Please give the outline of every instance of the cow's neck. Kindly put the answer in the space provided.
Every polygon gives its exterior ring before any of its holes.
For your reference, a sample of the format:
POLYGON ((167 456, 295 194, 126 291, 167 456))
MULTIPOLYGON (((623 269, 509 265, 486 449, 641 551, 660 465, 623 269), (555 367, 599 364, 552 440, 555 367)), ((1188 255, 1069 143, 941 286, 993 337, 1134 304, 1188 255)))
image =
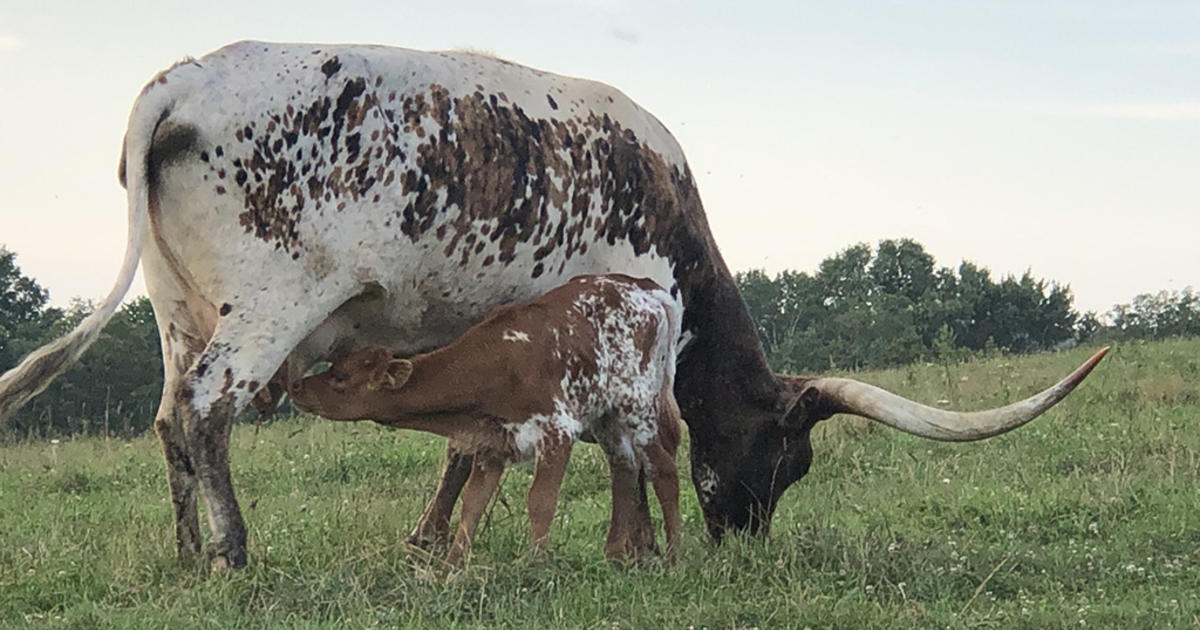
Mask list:
POLYGON ((782 411, 784 393, 782 385, 769 368, 757 332, 731 276, 718 259, 718 267, 708 280, 689 287, 683 327, 695 335, 684 351, 677 369, 676 391, 683 416, 694 432, 723 427, 727 430, 736 430, 743 425, 782 411))

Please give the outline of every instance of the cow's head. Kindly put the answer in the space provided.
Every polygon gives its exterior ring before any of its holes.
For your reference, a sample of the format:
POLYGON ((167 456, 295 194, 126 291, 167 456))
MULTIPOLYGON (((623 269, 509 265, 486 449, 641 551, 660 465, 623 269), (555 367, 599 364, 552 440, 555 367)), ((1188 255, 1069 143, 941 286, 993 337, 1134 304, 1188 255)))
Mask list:
MULTIPOLYGON (((728 530, 745 531, 755 535, 767 533, 773 512, 784 491, 808 471, 812 458, 810 431, 820 417, 815 414, 798 418, 801 406, 793 404, 798 400, 803 380, 781 376, 777 403, 758 406, 741 406, 739 398, 730 398, 730 405, 722 405, 721 416, 740 418, 738 431, 725 431, 732 423, 694 422, 696 409, 689 421, 693 481, 710 534, 719 542, 728 530), (696 435, 713 429, 721 430, 719 435, 696 435)), ((707 409, 714 408, 710 400, 707 409)))
POLYGON ((817 422, 838 413, 856 414, 918 436, 941 441, 975 441, 1010 431, 1035 418, 1067 395, 1086 377, 1109 349, 1105 347, 1059 383, 1029 398, 996 409, 974 412, 954 412, 929 407, 855 380, 840 378, 802 378, 781 376, 777 407, 725 409, 724 413, 740 415, 743 420, 738 431, 697 437, 694 433, 716 426, 729 427, 715 423, 688 423, 693 427, 691 445, 693 480, 711 536, 719 541, 727 530, 745 530, 752 534, 766 534, 778 501, 787 488, 809 471, 813 453, 809 434, 817 422))
POLYGON ((378 347, 370 347, 354 351, 334 362, 328 370, 293 382, 288 389, 294 404, 303 410, 334 420, 361 420, 383 417, 394 405, 397 394, 408 381, 413 369, 412 363, 406 359, 395 359, 388 350, 378 347))

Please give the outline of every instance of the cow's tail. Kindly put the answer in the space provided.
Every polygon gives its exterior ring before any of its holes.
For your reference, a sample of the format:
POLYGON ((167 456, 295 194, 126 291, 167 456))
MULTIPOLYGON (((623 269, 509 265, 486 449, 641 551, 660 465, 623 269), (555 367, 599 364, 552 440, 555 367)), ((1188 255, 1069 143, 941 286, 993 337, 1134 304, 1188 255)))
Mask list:
POLYGON ((149 193, 148 158, 151 139, 157 126, 170 110, 170 91, 152 82, 138 99, 131 115, 122 153, 123 170, 128 200, 128 228, 127 247, 119 274, 111 290, 98 307, 70 333, 30 353, 19 365, 0 376, 0 423, 48 386, 57 376, 75 363, 83 353, 99 336, 102 329, 114 314, 131 284, 138 266, 144 241, 148 231, 149 193))

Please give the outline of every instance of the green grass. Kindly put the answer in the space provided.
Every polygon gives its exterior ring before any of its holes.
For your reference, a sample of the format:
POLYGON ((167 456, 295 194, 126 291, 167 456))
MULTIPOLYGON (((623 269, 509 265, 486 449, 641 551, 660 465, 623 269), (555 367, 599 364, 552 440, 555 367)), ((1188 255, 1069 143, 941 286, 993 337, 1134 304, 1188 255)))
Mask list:
MULTIPOLYGON (((529 558, 523 498, 531 474, 526 464, 506 473, 502 495, 482 527, 470 567, 448 579, 432 576, 402 543, 437 482, 444 446, 434 438, 362 424, 340 424, 303 417, 261 426, 239 425, 234 432, 233 475, 250 529, 250 567, 230 576, 184 570, 176 562, 163 464, 154 438, 29 443, 0 449, 0 627, 101 628, 419 627, 424 628, 1021 628, 1198 628, 1200 620, 1200 340, 1119 345, 1073 396, 1027 427, 986 442, 954 445, 925 441, 858 419, 837 417, 816 428, 812 472, 785 494, 768 541, 735 539, 715 548, 707 539, 690 481, 684 481, 685 538, 679 565, 616 570, 604 561, 601 550, 608 510, 606 471, 598 448, 583 444, 575 451, 546 560, 529 558)), ((952 400, 964 409, 993 405, 1039 390, 1073 369, 1091 350, 981 361, 953 367, 923 365, 858 376, 924 401, 952 400)))

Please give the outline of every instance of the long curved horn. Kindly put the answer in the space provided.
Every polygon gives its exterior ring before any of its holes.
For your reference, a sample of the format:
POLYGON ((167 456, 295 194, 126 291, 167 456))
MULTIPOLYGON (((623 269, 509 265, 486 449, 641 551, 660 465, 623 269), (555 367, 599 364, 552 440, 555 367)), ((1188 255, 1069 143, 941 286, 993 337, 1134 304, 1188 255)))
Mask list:
POLYGON ((1014 429, 1032 420, 1067 396, 1092 370, 1110 349, 1104 347, 1068 376, 1053 386, 1029 398, 1001 407, 984 411, 968 412, 947 411, 920 404, 871 385, 844 378, 819 378, 808 381, 794 405, 805 408, 805 415, 819 414, 825 417, 834 413, 845 413, 863 416, 912 434, 939 441, 972 441, 988 438, 1014 429))

